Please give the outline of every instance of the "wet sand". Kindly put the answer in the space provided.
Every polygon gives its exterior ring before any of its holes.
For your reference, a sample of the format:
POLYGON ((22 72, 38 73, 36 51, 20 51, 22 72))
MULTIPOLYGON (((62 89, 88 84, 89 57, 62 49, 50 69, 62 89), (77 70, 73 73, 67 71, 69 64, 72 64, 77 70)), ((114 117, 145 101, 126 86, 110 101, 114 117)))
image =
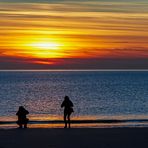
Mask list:
POLYGON ((29 129, 0 129, 0 148, 147 148, 148 146, 148 128, 73 128, 69 129, 53 128, 46 129, 36 128, 31 128, 29 129))

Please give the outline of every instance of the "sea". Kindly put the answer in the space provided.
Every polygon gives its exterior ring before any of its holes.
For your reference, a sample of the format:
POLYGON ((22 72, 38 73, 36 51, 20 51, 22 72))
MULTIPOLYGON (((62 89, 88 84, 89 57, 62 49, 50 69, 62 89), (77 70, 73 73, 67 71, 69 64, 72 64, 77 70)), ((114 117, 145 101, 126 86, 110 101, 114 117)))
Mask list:
POLYGON ((52 128, 63 127, 63 108, 61 108, 61 104, 65 96, 69 96, 74 105, 74 111, 71 116, 72 127, 99 128, 104 128, 108 127, 112 128, 117 127, 148 127, 148 71, 132 71, 126 70, 122 71, 114 70, 91 70, 93 71, 87 70, 83 71, 71 70, 66 71, 64 70, 54 70, 50 71, 44 70, 40 71, 34 70, 30 70, 26 71, 0 71, 0 128, 17 128, 16 120, 17 121, 16 111, 17 112, 19 106, 24 106, 29 112, 28 119, 29 117, 29 127, 52 128))

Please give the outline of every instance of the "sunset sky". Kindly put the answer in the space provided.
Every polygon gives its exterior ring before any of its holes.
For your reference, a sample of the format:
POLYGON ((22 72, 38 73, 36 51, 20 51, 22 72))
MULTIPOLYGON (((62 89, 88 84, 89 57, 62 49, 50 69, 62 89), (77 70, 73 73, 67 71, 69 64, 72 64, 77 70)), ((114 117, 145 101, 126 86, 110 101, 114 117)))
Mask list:
POLYGON ((125 69, 148 69, 148 0, 0 0, 0 69, 125 69))

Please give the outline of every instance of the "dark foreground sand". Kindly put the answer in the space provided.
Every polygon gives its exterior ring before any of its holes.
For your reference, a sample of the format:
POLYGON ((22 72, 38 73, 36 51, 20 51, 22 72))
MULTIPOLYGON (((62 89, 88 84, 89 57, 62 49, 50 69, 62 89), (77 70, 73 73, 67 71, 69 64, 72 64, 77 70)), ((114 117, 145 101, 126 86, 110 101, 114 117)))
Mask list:
POLYGON ((148 128, 114 128, 102 129, 96 128, 90 129, 84 129, 80 128, 74 129, 63 129, 57 128, 59 129, 18 129, 0 130, 0 148, 148 148, 148 128))

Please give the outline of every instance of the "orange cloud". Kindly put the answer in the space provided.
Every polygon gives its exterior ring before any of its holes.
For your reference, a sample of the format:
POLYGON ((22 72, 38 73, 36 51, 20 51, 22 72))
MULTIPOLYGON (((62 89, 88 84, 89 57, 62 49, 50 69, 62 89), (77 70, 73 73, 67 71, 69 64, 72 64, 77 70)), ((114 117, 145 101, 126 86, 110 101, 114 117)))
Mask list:
POLYGON ((147 19, 148 15, 148 2, 143 3, 119 2, 110 2, 106 3, 102 1, 88 2, 77 2, 73 1, 65 3, 57 3, 55 2, 51 4, 45 3, 0 3, 0 58, 7 59, 7 60, 12 57, 26 62, 28 61, 33 63, 45 65, 53 65, 61 59, 91 59, 95 58, 104 59, 110 58, 123 59, 129 58, 133 59, 140 58, 148 58, 148 46, 147 41, 148 35, 148 31, 147 27, 148 23, 147 19), (52 58, 52 61, 48 60, 52 58))

